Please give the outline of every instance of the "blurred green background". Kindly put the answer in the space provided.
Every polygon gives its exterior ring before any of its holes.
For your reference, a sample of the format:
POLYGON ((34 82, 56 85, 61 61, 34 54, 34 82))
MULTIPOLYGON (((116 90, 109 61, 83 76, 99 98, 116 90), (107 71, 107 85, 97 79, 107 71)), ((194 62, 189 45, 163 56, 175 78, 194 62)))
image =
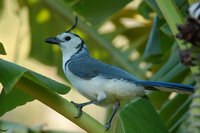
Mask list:
MULTIPOLYGON (((69 85, 63 74, 61 62, 61 52, 58 47, 45 44, 44 40, 48 37, 56 35, 66 30, 73 25, 75 16, 79 17, 78 27, 73 31, 80 35, 85 41, 88 47, 92 57, 113 65, 120 67, 142 79, 162 81, 167 81, 190 84, 194 82, 194 80, 190 73, 189 69, 180 63, 178 55, 178 47, 170 30, 158 6, 154 0, 103 0, 33 0, 0 0, 0 42, 2 42, 7 54, 8 55, 0 55, 1 58, 15 63, 60 82, 69 85)), ((125 132, 120 128, 121 122, 125 124, 128 121, 137 127, 142 117, 138 118, 136 116, 141 113, 156 112, 152 117, 156 116, 155 124, 152 125, 152 128, 159 123, 161 128, 163 132, 182 132, 185 127, 185 123, 188 113, 188 109, 191 97, 174 93, 157 92, 149 94, 150 102, 145 102, 139 99, 123 102, 128 104, 128 108, 122 108, 119 116, 122 118, 116 120, 113 131, 116 132, 125 132), (146 110, 146 112, 139 112, 133 108, 135 106, 142 110, 146 110), (145 107, 139 105, 146 105, 145 107)), ((13 122, 26 125, 39 127, 43 124, 45 129, 60 130, 71 132, 84 132, 82 129, 42 104, 36 100, 19 107, 5 114, 0 119, 13 122)), ((107 109, 93 105, 84 109, 88 113, 102 123, 105 123, 107 109)), ((70 101, 83 102, 87 100, 78 93, 74 88, 69 93, 63 97, 70 101)), ((185 11, 189 5, 187 1, 183 0, 175 0, 174 3, 181 15, 185 16, 187 15, 185 11)), ((132 128, 128 126, 124 128, 131 129, 132 128)), ((139 129, 135 128, 135 131, 140 131, 139 129)), ((144 117, 149 120, 152 118, 144 117)))

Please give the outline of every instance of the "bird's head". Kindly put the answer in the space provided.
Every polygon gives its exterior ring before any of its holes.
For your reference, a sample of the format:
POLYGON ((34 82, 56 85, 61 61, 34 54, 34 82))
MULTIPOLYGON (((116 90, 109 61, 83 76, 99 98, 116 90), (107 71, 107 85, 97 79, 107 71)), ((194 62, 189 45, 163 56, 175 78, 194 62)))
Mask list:
POLYGON ((193 4, 189 7, 187 12, 189 13, 189 16, 200 23, 200 2, 197 2, 193 4))
POLYGON ((84 42, 79 35, 75 34, 71 32, 74 28, 76 28, 78 22, 78 18, 76 16, 75 20, 75 24, 68 30, 60 34, 55 37, 51 37, 46 39, 45 41, 46 43, 59 45, 63 53, 64 54, 68 54, 72 56, 74 54, 81 50, 82 50, 84 43, 84 42))

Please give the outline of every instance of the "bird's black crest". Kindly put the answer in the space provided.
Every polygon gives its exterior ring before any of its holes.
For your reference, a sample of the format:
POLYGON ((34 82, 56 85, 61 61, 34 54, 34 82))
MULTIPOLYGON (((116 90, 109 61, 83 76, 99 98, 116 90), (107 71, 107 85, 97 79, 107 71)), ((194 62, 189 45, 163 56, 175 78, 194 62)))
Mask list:
POLYGON ((76 15, 75 20, 75 24, 68 30, 65 32, 69 32, 76 28, 78 23, 78 17, 76 15))

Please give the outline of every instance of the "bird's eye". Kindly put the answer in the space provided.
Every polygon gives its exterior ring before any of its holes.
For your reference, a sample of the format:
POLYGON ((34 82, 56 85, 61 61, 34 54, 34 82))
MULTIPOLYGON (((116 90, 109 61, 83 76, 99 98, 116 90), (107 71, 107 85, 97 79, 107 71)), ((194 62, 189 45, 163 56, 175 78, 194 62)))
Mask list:
POLYGON ((67 41, 68 41, 72 38, 70 36, 66 36, 65 39, 67 41))

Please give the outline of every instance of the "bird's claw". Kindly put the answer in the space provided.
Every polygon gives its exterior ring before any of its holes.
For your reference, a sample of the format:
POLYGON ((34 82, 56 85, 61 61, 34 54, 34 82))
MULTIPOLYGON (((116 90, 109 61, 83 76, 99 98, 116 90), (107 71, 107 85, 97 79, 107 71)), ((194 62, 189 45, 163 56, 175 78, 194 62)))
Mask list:
POLYGON ((110 129, 111 125, 110 123, 106 123, 105 126, 106 129, 104 130, 106 131, 110 129))
POLYGON ((81 117, 82 113, 82 111, 83 105, 81 104, 76 103, 72 101, 70 102, 77 108, 78 112, 77 116, 76 116, 73 118, 77 118, 81 117))

